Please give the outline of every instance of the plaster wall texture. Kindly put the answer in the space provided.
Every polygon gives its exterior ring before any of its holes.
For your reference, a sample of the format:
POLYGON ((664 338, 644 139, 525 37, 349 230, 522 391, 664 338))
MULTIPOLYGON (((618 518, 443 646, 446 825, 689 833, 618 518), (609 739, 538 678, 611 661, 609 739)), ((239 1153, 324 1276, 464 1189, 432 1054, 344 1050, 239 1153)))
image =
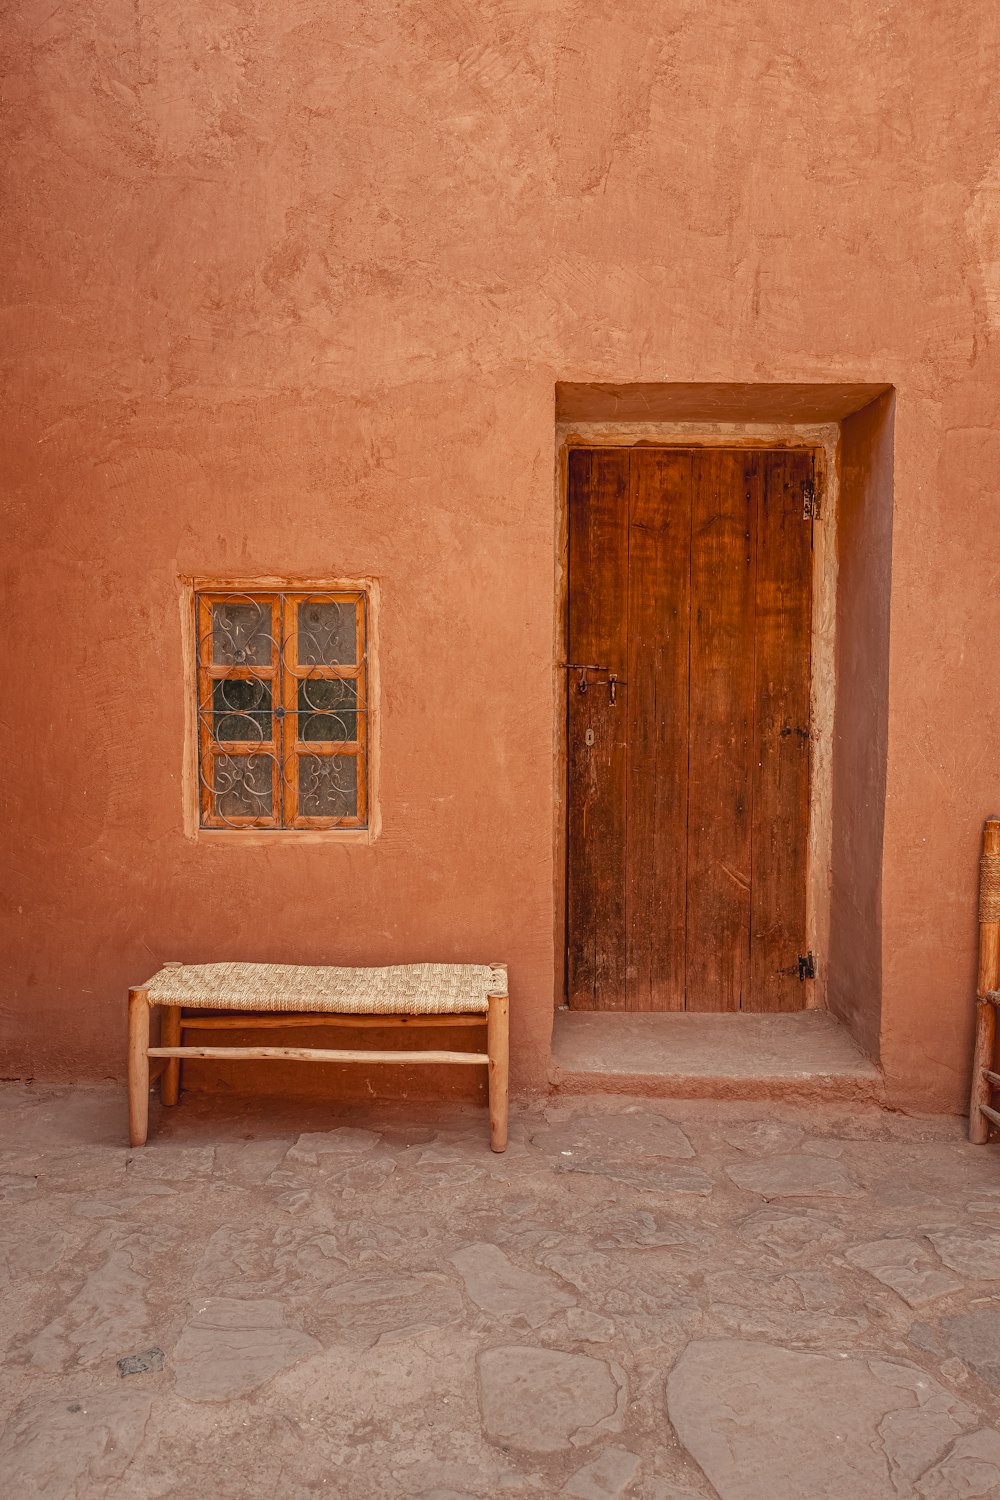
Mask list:
POLYGON ((1000 15, 992 1, 841 6, 574 0, 246 5, 72 0, 57 9, 28 0, 8 17, 6 280, 5 630, 12 633, 4 785, 12 813, 3 1009, 7 1071, 91 1077, 123 1070, 123 990, 170 957, 352 962, 416 958, 506 958, 511 965, 515 1083, 541 1084, 551 1026, 553 950, 554 389, 556 381, 876 382, 896 387, 879 1038, 890 1094, 919 1107, 960 1108, 967 1080, 978 825, 998 800, 989 701, 1000 616, 995 540, 1000 464, 1000 15), (178 577, 329 574, 381 581, 381 836, 372 846, 213 844, 183 831, 184 684, 178 577))
POLYGON ((836 677, 839 689, 834 720, 833 797, 827 1003, 871 1058, 879 1057, 882 989, 882 872, 887 763, 887 730, 893 500, 892 394, 886 395, 845 419, 841 426, 838 531, 839 557, 836 644, 836 677))

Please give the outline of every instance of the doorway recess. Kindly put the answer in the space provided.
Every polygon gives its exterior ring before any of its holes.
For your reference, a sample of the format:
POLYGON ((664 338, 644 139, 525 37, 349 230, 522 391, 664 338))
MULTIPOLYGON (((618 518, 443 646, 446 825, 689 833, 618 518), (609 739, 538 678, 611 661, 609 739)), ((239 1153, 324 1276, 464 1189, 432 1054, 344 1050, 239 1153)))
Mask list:
MULTIPOLYGON (((761 1061, 802 1038, 802 1065, 823 1037, 838 1035, 857 1058, 877 1059, 881 979, 881 828, 884 809, 893 392, 885 385, 564 384, 556 387, 557 504, 561 521, 556 659, 558 693, 556 855, 557 1009, 554 1063, 565 1077, 574 1037, 594 1039, 598 1075, 612 1035, 628 1053, 632 1022, 652 1047, 651 1026, 678 1040, 711 1019, 693 1012, 755 1012, 760 1036, 738 1027, 761 1061), (831 1012, 775 1034, 767 1026, 802 1008, 831 1012), (857 690, 868 690, 868 733, 860 733, 857 690), (855 669, 849 689, 842 686, 846 661, 855 669)), ((685 1091, 673 1065, 659 1072, 667 1092, 685 1091)))

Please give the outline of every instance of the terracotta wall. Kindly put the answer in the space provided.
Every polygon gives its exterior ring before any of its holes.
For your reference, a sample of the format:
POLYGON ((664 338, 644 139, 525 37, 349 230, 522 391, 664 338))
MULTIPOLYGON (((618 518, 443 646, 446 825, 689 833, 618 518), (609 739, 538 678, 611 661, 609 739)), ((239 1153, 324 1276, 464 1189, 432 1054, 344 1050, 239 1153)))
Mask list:
POLYGON ((879 1058, 882 996, 882 875, 888 738, 889 649, 893 505, 893 395, 889 393, 841 422, 839 450, 838 573, 830 906, 830 949, 826 959, 828 1007, 847 1025, 870 1058, 879 1058))
POLYGON ((994 556, 1000 468, 1000 19, 994 4, 702 4, 576 0, 246 5, 72 0, 57 8, 28 0, 8 20, 7 132, 14 145, 5 228, 4 354, 12 376, 5 430, 5 629, 11 636, 4 788, 11 820, 3 1007, 6 1072, 89 1077, 122 1072, 122 990, 169 956, 373 961, 420 956, 510 958, 517 1082, 540 1083, 551 1016, 553 967, 553 395, 556 381, 878 382, 897 388, 880 1044, 893 1090, 913 1103, 957 1108, 965 1091, 978 824, 997 801, 996 758, 988 726, 1000 613, 994 556), (372 848, 219 846, 185 836, 181 790, 184 675, 176 582, 183 573, 375 574, 382 582, 382 836, 372 848))

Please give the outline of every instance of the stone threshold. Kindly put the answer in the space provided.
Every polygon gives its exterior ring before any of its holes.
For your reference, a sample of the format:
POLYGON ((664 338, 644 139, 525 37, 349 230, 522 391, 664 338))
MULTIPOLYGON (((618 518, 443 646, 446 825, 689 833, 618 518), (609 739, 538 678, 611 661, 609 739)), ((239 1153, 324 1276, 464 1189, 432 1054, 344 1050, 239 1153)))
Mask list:
POLYGON ((610 1093, 662 1098, 711 1098, 735 1100, 832 1101, 878 1104, 883 1102, 883 1081, 879 1068, 861 1053, 850 1033, 828 1013, 819 1009, 780 1015, 693 1013, 576 1012, 561 1008, 555 1014, 549 1077, 552 1091, 561 1094, 610 1093))

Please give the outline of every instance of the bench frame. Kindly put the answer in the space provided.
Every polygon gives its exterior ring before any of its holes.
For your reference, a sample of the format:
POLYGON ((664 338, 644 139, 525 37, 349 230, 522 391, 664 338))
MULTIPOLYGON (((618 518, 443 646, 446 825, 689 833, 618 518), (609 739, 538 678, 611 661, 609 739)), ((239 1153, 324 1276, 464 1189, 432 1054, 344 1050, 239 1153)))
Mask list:
POLYGON ((161 1101, 166 1106, 177 1105, 180 1091, 180 1067, 183 1059, 245 1060, 271 1059, 313 1062, 483 1065, 487 1066, 491 1149, 501 1154, 507 1146, 509 1077, 509 1001, 506 995, 489 995, 487 1013, 370 1015, 326 1012, 283 1012, 235 1011, 231 1013, 184 1014, 182 1005, 156 1004, 162 1012, 161 1045, 150 1045, 152 1005, 145 988, 134 988, 128 995, 128 1093, 130 1146, 137 1147, 147 1143, 151 1059, 159 1060, 161 1101), (446 1026, 475 1026, 486 1029, 486 1051, 394 1050, 303 1048, 284 1046, 183 1046, 183 1031, 312 1028, 326 1025, 345 1026, 355 1029, 423 1028, 446 1026))
POLYGON ((1000 858, 1000 818, 992 817, 985 821, 980 866, 979 904, 979 948, 977 973, 976 1018, 969 1114, 968 1136, 971 1144, 987 1144, 992 1126, 1000 1127, 1000 1109, 994 1107, 994 1091, 1000 1090, 1000 1073, 995 1070, 997 1014, 1000 1003, 1000 858))

